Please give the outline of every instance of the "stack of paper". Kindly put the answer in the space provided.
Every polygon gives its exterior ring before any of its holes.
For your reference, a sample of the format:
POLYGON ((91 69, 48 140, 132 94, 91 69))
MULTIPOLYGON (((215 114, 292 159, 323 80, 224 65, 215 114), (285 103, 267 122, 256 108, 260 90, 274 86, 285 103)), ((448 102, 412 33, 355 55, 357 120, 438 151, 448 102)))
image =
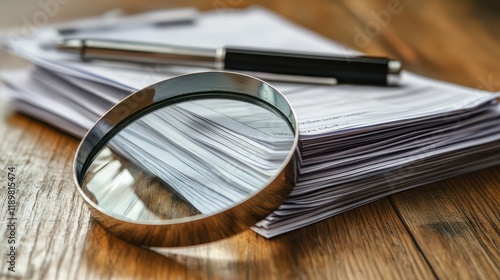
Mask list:
MULTIPOLYGON (((495 94, 435 81, 404 72, 400 87, 380 87, 347 85, 321 86, 300 84, 272 83, 287 96, 298 114, 300 133, 300 162, 298 183, 291 195, 279 209, 255 226, 255 230, 268 238, 318 221, 396 192, 500 163, 500 111, 495 94)), ((160 80, 177 75, 206 69, 173 66, 140 66, 128 64, 83 63, 55 51, 47 45, 54 33, 49 30, 43 30, 32 38, 12 38, 4 41, 4 45, 17 55, 26 58, 34 64, 32 69, 2 73, 7 94, 20 111, 81 137, 97 118, 115 103, 132 92, 160 80)), ((252 8, 242 11, 211 12, 200 15, 193 24, 169 26, 145 26, 134 28, 76 32, 72 37, 132 40, 188 46, 209 47, 237 46, 347 54, 353 52, 260 8, 252 8)))

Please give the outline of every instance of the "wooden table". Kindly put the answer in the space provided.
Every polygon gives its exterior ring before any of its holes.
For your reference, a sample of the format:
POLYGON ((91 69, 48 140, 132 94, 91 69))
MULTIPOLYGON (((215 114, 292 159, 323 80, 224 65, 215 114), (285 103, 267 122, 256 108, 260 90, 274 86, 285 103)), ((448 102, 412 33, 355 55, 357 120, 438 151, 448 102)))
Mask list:
MULTIPOLYGON (((500 166, 406 191, 287 234, 268 240, 249 230, 227 240, 192 248, 166 249, 156 252, 134 246, 113 237, 94 222, 73 185, 71 166, 78 140, 37 121, 12 111, 8 104, 0 102, 0 146, 1 250, 0 278, 26 278, 30 279, 165 278, 264 279, 268 278, 411 279, 500 279, 500 166), (18 187, 16 240, 18 244, 15 274, 8 272, 6 260, 7 244, 7 169, 14 165, 18 187)), ((300 24, 349 46, 371 54, 388 55, 401 59, 410 71, 480 89, 500 90, 500 5, 493 0, 471 1, 394 0, 386 1, 351 0, 347 1, 254 1, 232 0, 197 1, 171 1, 165 4, 155 1, 128 1, 123 2, 127 10, 138 11, 152 8, 192 4, 202 9, 246 7, 254 2, 265 6, 300 24)), ((113 0, 94 2, 72 0, 62 6, 50 21, 101 12, 118 3, 113 0)), ((3 1, 1 14, 2 24, 23 24, 22 17, 30 18, 40 8, 36 1, 3 1)), ((1 52, 1 69, 19 65, 19 61, 1 52)))

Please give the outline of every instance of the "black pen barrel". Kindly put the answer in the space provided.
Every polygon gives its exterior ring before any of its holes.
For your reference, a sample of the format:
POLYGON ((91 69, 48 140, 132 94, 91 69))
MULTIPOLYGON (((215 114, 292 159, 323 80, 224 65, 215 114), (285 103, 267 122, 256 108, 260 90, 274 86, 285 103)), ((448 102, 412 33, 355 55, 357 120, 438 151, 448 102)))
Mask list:
MULTIPOLYGON (((390 59, 382 57, 360 57, 334 56, 302 53, 291 53, 262 50, 255 50, 230 47, 225 49, 224 64, 224 69, 229 70, 272 73, 277 74, 299 76, 322 77, 329 77, 336 78, 338 83, 357 84, 388 85, 389 66, 390 59)), ((400 69, 396 69, 395 74, 399 74, 400 69)))

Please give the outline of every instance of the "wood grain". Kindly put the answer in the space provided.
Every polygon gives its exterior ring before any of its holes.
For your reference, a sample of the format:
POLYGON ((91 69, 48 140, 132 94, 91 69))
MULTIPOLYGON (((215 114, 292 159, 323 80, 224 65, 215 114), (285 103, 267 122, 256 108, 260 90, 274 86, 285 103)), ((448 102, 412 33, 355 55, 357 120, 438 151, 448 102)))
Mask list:
MULTIPOLYGON (((492 168, 404 192, 281 236, 268 240, 249 230, 229 239, 210 244, 187 248, 151 250, 137 247, 115 238, 93 221, 73 185, 71 167, 78 140, 25 116, 12 112, 8 104, 0 101, 0 201, 6 201, 6 167, 15 165, 19 185, 17 197, 18 241, 16 274, 8 273, 3 257, 0 266, 0 278, 51 279, 271 279, 500 279, 500 167, 492 168)), ((389 0, 331 0, 291 1, 279 0, 155 1, 126 1, 122 2, 127 11, 140 11, 158 7, 171 7, 191 4, 203 10, 245 7, 254 4, 265 6, 302 25, 343 44, 371 54, 388 55, 403 60, 406 69, 425 75, 481 89, 500 90, 500 35, 499 4, 493 0, 461 1, 401 0, 402 11, 392 15, 387 24, 362 45, 356 40, 358 32, 377 19, 373 16, 388 9, 389 0)), ((7 4, 9 9, 1 9, 0 22, 5 25, 22 24, 21 18, 30 16, 41 7, 34 1, 21 0, 7 4)), ((116 4, 114 0, 106 0, 95 6, 79 0, 71 0, 51 21, 101 12, 116 4)), ((7 250, 5 212, 3 202, 0 211, 0 252, 7 250)), ((0 70, 23 65, 20 61, 0 52, 0 70)))
MULTIPOLYGON (((21 223, 19 229, 19 271, 17 275, 32 279, 99 279, 124 278, 129 279, 186 278, 243 279, 314 278, 355 278, 414 279, 433 278, 433 274, 388 200, 382 200, 294 232, 268 240, 249 230, 232 238, 215 243, 187 248, 147 250, 122 241, 108 233, 93 221, 73 185, 71 174, 71 160, 78 141, 22 115, 8 113, 3 116, 10 115, 0 129, 2 153, 7 155, 0 162, 2 167, 13 165, 17 166, 20 186, 18 216, 21 223)), ((0 274, 6 276, 3 263, 0 274)), ((7 109, 4 102, 1 109, 7 109)))
POLYGON ((476 172, 469 175, 447 180, 416 190, 405 192, 392 196, 391 200, 419 247, 428 260, 436 274, 441 278, 456 279, 498 279, 500 275, 500 244, 499 240, 500 232, 500 190, 499 186, 500 178, 499 168, 492 168, 480 172, 476 172))

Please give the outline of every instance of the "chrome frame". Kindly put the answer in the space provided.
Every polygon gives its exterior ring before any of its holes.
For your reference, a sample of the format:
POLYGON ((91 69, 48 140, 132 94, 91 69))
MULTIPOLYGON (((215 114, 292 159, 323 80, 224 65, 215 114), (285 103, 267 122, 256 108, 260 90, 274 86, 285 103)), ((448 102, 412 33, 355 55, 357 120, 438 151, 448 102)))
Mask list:
POLYGON ((73 166, 75 184, 95 219, 106 229, 120 238, 139 245, 166 247, 187 246, 210 242, 231 236, 248 228, 263 219, 277 208, 286 198, 294 186, 296 179, 296 154, 299 134, 296 114, 287 99, 275 88, 263 81, 250 76, 231 72, 213 71, 182 75, 156 83, 132 94, 117 104, 101 117, 84 137, 77 150, 73 166), (115 133, 121 130, 125 125, 152 110, 155 105, 165 106, 192 99, 207 98, 214 97, 260 101, 279 111, 293 130, 294 140, 288 155, 276 175, 269 180, 269 184, 247 199, 231 208, 211 215, 201 215, 169 221, 153 222, 131 222, 109 213, 90 199, 83 191, 81 185, 87 167, 97 153, 115 133))

